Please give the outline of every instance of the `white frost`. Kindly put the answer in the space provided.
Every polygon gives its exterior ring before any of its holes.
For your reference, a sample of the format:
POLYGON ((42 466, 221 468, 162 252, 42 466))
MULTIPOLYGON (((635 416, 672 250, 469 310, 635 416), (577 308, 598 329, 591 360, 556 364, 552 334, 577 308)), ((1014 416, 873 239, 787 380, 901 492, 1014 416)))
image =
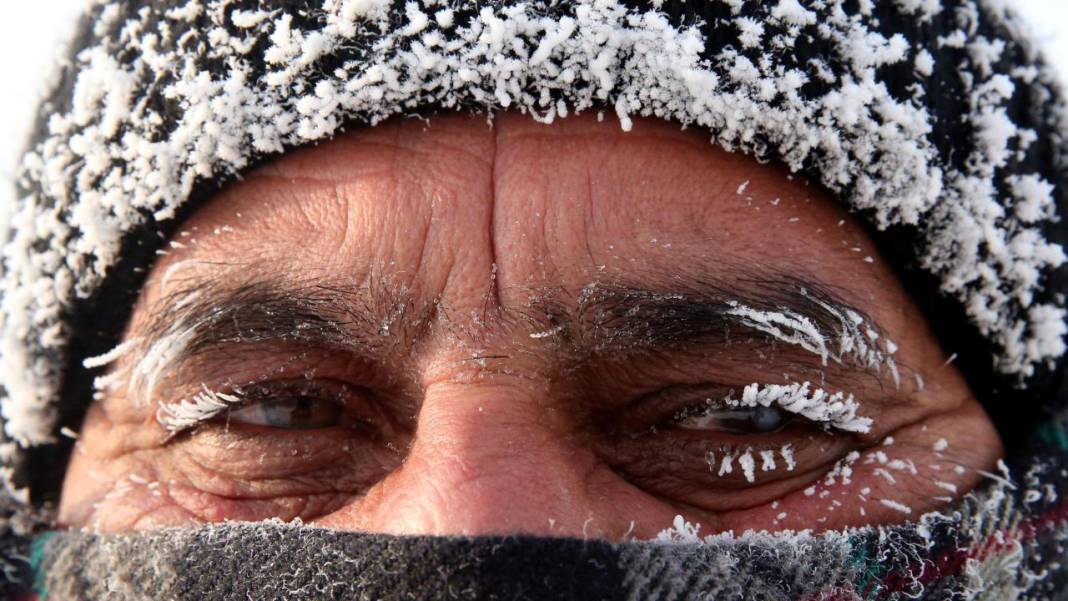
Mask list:
POLYGON ((736 399, 729 396, 722 402, 728 406, 743 407, 770 406, 774 405, 786 411, 806 418, 814 422, 845 431, 862 433, 870 430, 873 420, 858 415, 859 405, 852 395, 848 395, 842 392, 830 393, 807 382, 782 385, 753 383, 744 388, 740 397, 736 399))

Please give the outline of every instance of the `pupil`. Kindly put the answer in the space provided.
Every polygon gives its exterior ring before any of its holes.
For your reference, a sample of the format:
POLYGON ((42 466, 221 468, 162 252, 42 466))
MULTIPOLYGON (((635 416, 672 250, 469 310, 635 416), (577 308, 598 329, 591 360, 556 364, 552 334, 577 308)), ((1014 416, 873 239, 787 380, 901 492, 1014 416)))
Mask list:
POLYGON ((335 424, 341 411, 340 405, 311 397, 302 396, 263 404, 263 410, 268 422, 273 426, 285 428, 314 428, 327 427, 335 424))
POLYGON ((781 425, 783 421, 782 411, 774 407, 769 407, 759 406, 752 409, 750 421, 754 429, 760 432, 769 432, 778 429, 781 425))
POLYGON ((312 412, 314 401, 306 397, 297 397, 294 401, 294 406, 292 410, 292 414, 294 418, 299 419, 307 418, 312 412))

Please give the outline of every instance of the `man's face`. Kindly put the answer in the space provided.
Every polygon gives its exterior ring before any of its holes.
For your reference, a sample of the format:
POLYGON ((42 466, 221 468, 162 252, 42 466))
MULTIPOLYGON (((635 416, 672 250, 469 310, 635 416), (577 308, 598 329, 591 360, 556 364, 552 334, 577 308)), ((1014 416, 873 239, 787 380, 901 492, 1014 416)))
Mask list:
POLYGON ((865 232, 826 192, 773 166, 717 150, 703 134, 656 121, 638 121, 631 133, 590 117, 541 125, 524 116, 501 115, 489 126, 484 118, 456 116, 381 125, 282 157, 219 194, 186 223, 153 268, 126 334, 126 350, 102 382, 71 459, 60 511, 62 523, 114 531, 233 520, 294 519, 334 528, 406 534, 532 533, 613 538, 651 538, 681 515, 706 531, 823 528, 904 521, 946 504, 976 484, 1002 453, 995 430, 865 232))

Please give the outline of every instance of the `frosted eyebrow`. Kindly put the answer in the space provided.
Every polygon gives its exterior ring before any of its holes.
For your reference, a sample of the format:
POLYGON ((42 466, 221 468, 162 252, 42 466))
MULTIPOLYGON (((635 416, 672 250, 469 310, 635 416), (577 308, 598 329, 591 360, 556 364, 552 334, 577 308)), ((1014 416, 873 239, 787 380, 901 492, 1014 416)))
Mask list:
POLYGON ((875 320, 817 282, 788 277, 763 276, 725 279, 674 280, 675 290, 659 290, 631 284, 591 284, 582 291, 569 312, 568 303, 557 299, 541 304, 540 310, 549 317, 552 328, 532 334, 534 338, 558 337, 565 340, 572 350, 608 354, 694 342, 724 346, 736 341, 792 346, 808 351, 823 367, 833 363, 861 370, 879 377, 889 376, 896 386, 899 380, 898 369, 893 357, 897 347, 875 320))
MULTIPOLYGON (((706 279, 685 283, 673 278, 676 290, 663 291, 634 285, 593 283, 583 289, 577 297, 567 298, 558 290, 532 292, 540 300, 522 309, 499 309, 487 317, 486 328, 510 328, 520 321, 534 321, 545 327, 530 334, 531 339, 552 338, 563 358, 648 350, 666 350, 677 344, 694 343, 729 346, 733 341, 797 347, 811 353, 813 362, 836 363, 881 377, 888 372, 897 382, 897 369, 892 357, 895 347, 872 320, 817 284, 790 278, 735 278, 725 281, 706 279)), ((192 280, 151 307, 147 324, 137 332, 140 358, 130 377, 129 387, 135 398, 151 399, 157 382, 192 357, 225 346, 286 343, 323 350, 334 350, 368 358, 381 357, 387 353, 407 353, 439 307, 437 303, 418 304, 407 291, 380 285, 338 285, 325 281, 287 281, 283 276, 238 283, 224 277, 192 280)))
POLYGON ((194 356, 225 346, 276 343, 284 343, 367 356, 380 353, 387 345, 395 350, 409 342, 407 319, 410 308, 401 295, 384 288, 368 286, 341 286, 319 281, 289 282, 271 278, 235 284, 223 278, 194 278, 150 307, 147 323, 137 333, 140 358, 130 377, 130 388, 149 398, 160 374, 170 373, 194 356))

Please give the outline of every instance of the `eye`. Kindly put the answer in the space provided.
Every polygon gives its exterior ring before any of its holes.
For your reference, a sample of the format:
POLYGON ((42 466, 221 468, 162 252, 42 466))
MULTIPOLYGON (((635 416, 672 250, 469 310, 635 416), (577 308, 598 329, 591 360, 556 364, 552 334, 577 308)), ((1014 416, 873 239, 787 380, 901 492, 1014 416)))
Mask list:
POLYGON ((780 408, 772 406, 760 406, 748 408, 727 408, 710 405, 703 409, 686 410, 677 414, 673 426, 685 430, 728 432, 738 434, 764 434, 777 432, 793 421, 792 417, 780 408))
POLYGON ((339 381, 308 379, 291 379, 233 387, 230 393, 214 395, 216 399, 225 399, 229 405, 221 408, 213 420, 229 427, 244 426, 290 430, 311 430, 345 426, 371 433, 371 421, 378 422, 377 416, 359 415, 367 411, 367 401, 357 388, 339 381))
POLYGON ((310 429, 323 428, 340 425, 342 406, 334 401, 305 396, 294 396, 289 398, 283 398, 260 401, 229 411, 226 417, 228 422, 241 424, 291 429, 310 429))
POLYGON ((739 389, 721 385, 676 386, 648 395, 615 420, 612 433, 606 433, 601 453, 607 464, 626 481, 652 495, 712 511, 727 511, 774 501, 793 490, 803 488, 831 469, 836 462, 861 446, 851 432, 841 429, 859 419, 848 402, 852 397, 828 394, 808 386, 751 385, 739 389))
POLYGON ((166 427, 168 419, 197 423, 177 431, 162 447, 178 459, 168 467, 180 473, 184 488, 177 493, 194 495, 202 521, 216 521, 217 512, 224 512, 233 519, 252 521, 271 518, 313 520, 339 509, 365 493, 401 465, 413 436, 408 423, 389 403, 395 398, 367 385, 355 384, 356 375, 306 377, 298 371, 292 377, 237 384, 231 381, 201 386, 199 393, 185 396, 186 403, 170 405, 159 424, 166 427))

